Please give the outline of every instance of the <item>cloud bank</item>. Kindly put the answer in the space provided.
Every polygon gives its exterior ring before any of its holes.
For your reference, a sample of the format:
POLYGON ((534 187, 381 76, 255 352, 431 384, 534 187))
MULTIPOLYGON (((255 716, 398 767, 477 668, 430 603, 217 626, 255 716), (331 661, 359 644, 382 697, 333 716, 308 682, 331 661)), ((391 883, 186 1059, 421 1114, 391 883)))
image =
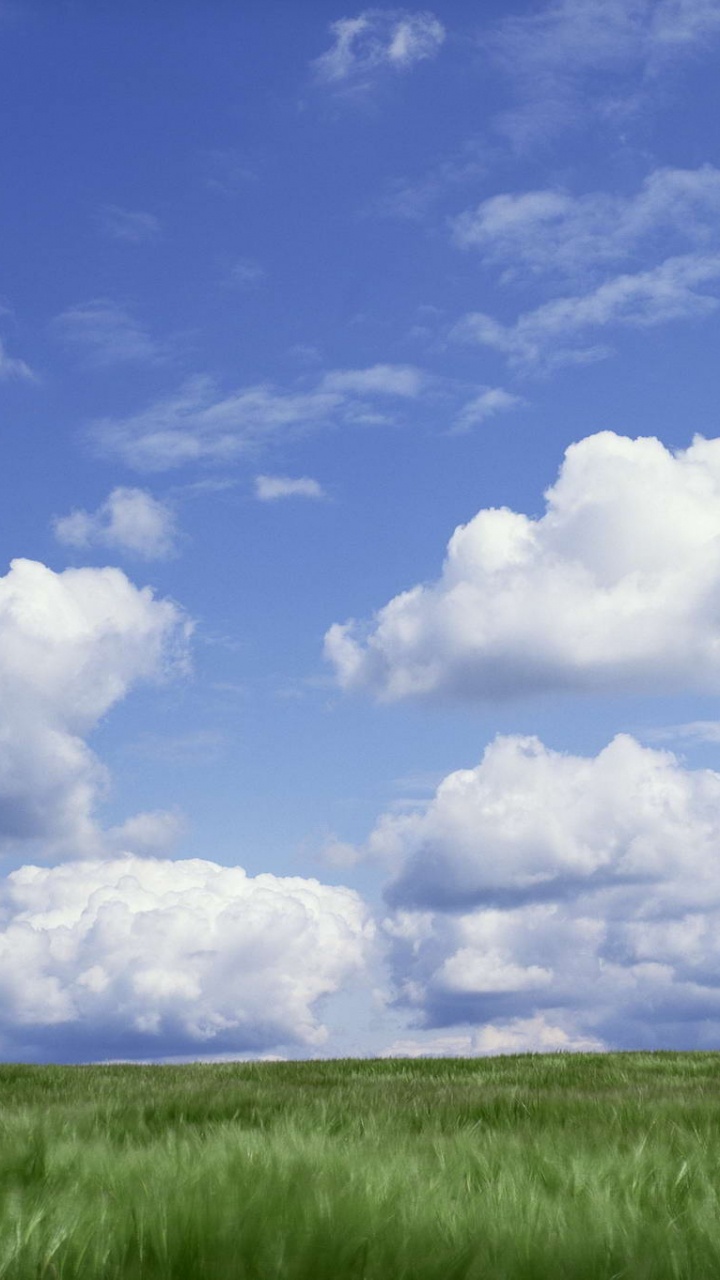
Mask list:
POLYGON ((560 755, 533 738, 497 738, 477 767, 448 775, 422 813, 383 816, 370 837, 366 851, 395 868, 386 896, 392 910, 385 927, 391 942, 398 1005, 412 1010, 422 1026, 486 1024, 474 1051, 488 1051, 487 1029, 508 1045, 522 1026, 559 1047, 595 1042, 620 1047, 701 1047, 717 1041, 720 1016, 720 773, 685 769, 673 754, 643 747, 622 734, 594 758, 560 755))
POLYGON ((342 688, 368 691, 385 700, 439 698, 496 700, 550 690, 592 693, 664 693, 684 690, 716 694, 720 689, 720 441, 697 437, 689 449, 673 453, 654 438, 630 439, 605 431, 569 446, 556 483, 546 492, 547 510, 538 520, 505 508, 483 510, 452 534, 440 580, 429 585, 419 585, 395 597, 367 624, 334 625, 326 635, 326 652, 342 688))
POLYGON ((263 874, 251 879, 240 867, 226 867, 202 860, 168 861, 124 856, 112 860, 65 864, 51 869, 27 865, 8 876, 1 890, 0 973, 0 1044, 5 1055, 28 1054, 53 1060, 124 1056, 133 1057, 263 1050, 279 1044, 321 1046, 326 1034, 314 1007, 320 999, 336 992, 362 966, 373 932, 360 897, 349 889, 325 886, 316 881, 263 874))

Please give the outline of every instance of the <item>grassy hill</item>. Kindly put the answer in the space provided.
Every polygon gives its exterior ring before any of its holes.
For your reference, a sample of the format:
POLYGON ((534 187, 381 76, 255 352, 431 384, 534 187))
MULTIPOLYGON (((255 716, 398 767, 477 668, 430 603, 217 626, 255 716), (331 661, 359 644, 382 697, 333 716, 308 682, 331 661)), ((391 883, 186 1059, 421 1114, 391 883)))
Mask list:
POLYGON ((15 1280, 98 1278, 105 1280, 226 1280, 345 1280, 345 1276, 377 1280, 675 1280, 720 1277, 720 1053, 520 1056, 481 1060, 343 1061, 183 1066, 0 1067, 0 1277, 15 1280))

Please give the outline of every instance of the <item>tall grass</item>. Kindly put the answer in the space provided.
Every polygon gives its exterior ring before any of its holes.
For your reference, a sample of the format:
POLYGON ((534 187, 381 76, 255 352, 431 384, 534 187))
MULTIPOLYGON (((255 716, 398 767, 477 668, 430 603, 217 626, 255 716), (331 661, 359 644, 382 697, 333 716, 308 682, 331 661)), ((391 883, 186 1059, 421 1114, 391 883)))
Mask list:
POLYGON ((226 1280, 343 1280, 347 1276, 376 1280, 656 1280, 720 1278, 720 1054, 525 1055, 488 1060, 345 1061, 168 1067, 0 1067, 0 1276, 15 1280, 100 1277, 104 1280, 226 1280))

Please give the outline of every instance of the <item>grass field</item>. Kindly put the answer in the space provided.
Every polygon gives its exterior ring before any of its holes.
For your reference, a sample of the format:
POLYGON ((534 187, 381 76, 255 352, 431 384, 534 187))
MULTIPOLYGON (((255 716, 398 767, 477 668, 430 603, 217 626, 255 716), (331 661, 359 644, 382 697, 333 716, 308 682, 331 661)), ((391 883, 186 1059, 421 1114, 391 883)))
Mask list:
POLYGON ((25 1280, 64 1277, 280 1280, 343 1280, 346 1276, 391 1280, 506 1280, 720 1278, 720 1054, 640 1054, 523 1056, 481 1060, 346 1061, 186 1066, 0 1067, 0 1276, 25 1280))

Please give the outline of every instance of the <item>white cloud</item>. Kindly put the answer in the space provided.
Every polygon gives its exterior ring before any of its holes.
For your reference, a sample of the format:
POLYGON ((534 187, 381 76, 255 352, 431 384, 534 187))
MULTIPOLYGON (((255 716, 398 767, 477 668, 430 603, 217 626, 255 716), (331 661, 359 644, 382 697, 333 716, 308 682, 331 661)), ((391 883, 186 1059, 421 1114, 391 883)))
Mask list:
POLYGON ((555 189, 496 195, 451 220, 455 240, 461 247, 478 249, 487 263, 505 266, 507 277, 515 278, 523 267, 533 275, 549 272, 584 276, 593 268, 622 263, 642 248, 652 248, 657 255, 659 239, 717 243, 720 208, 720 170, 708 164, 693 170, 662 168, 651 172, 638 193, 627 197, 598 192, 577 196, 555 189))
POLYGON ((555 0, 537 12, 504 18, 487 42, 515 85, 517 104, 499 123, 515 142, 524 145, 557 131, 579 126, 589 114, 608 119, 621 117, 667 88, 669 70, 684 60, 711 48, 720 31, 720 8, 715 0, 555 0))
POLYGON ((126 309, 109 299, 96 299, 67 309, 55 318, 53 327, 63 340, 76 346, 84 352, 88 363, 97 368, 126 363, 152 364, 165 361, 168 351, 151 337, 146 328, 138 323, 126 309))
POLYGON ((160 236, 161 226, 159 219, 149 212, 127 210, 115 205, 105 205, 101 211, 101 224, 103 232, 112 238, 133 243, 142 243, 155 240, 160 236))
POLYGON ((342 370, 325 373, 310 389, 280 390, 268 383, 242 388, 223 396, 213 379, 199 376, 185 383, 175 395, 125 419, 103 419, 91 426, 91 435, 105 452, 120 456, 128 465, 145 470, 160 470, 202 460, 229 462, 282 434, 338 423, 388 422, 386 413, 378 414, 375 399, 406 399, 420 393, 423 375, 409 366, 378 365, 366 370, 342 370))
POLYGON ((291 497, 303 497, 313 499, 322 499, 326 496, 324 490, 317 480, 307 477, 294 478, 266 475, 260 475, 255 478, 255 493, 257 498, 262 501, 271 501, 291 497))
MULTIPOLYGON (((717 1038, 720 1018, 720 772, 685 769, 672 754, 644 747, 622 734, 594 758, 560 755, 533 738, 496 738, 478 766, 448 775, 424 811, 410 815, 385 814, 372 833, 365 852, 387 859, 396 871, 386 895, 392 910, 384 926, 391 943, 398 1004, 411 1008, 427 1027, 473 1024, 484 1028, 475 1051, 508 1050, 520 1028, 550 1028, 544 1048, 562 1031, 573 1048, 589 1038, 615 1047, 699 1047, 717 1038)), ((516 1047, 533 1047, 520 1036, 516 1047)))
POLYGON ((319 1000, 338 991, 362 966, 373 933, 362 901, 354 891, 295 877, 281 878, 266 873, 251 879, 242 869, 199 860, 166 861, 128 856, 107 861, 71 862, 49 869, 27 865, 8 876, 2 888, 3 926, 0 936, 0 1030, 9 1049, 57 1058, 166 1056, 170 1054, 262 1050, 281 1044, 321 1045, 326 1035, 314 1007, 319 1000))
POLYGON ((505 355, 512 366, 528 369, 545 368, 602 358, 611 353, 607 346, 593 345, 594 339, 616 328, 648 329, 669 322, 705 317, 717 309, 718 301, 714 294, 702 290, 702 286, 715 285, 720 278, 720 254, 688 254, 668 259, 654 268, 635 274, 625 274, 609 279, 589 293, 555 299, 519 316, 515 324, 507 325, 482 312, 469 313, 455 326, 452 335, 456 339, 489 347, 505 355))
POLYGON ((15 560, 6 576, 0 579, 0 852, 29 848, 40 858, 59 852, 75 854, 97 851, 103 841, 92 814, 106 774, 84 740, 101 717, 139 681, 160 677, 183 659, 188 626, 176 605, 156 598, 148 588, 137 589, 119 569, 70 569, 58 574, 38 562, 15 560))
POLYGON ((320 386, 323 391, 346 394, 355 393, 360 395, 375 394, 414 398, 420 394, 426 381, 422 371, 413 366, 378 364, 367 369, 331 371, 323 377, 320 386))
POLYGON ((684 739, 694 742, 713 743, 720 743, 720 721, 714 720, 701 720, 692 722, 658 727, 645 730, 642 736, 648 741, 670 741, 684 739))
POLYGON ((174 513, 168 504, 155 498, 143 489, 118 487, 112 491, 106 501, 94 512, 77 509, 67 516, 54 520, 54 532, 60 542, 80 549, 95 545, 132 553, 148 559, 161 559, 173 554, 177 533, 174 513))
POLYGON ((499 414, 519 407, 524 404, 524 400, 519 396, 499 387, 484 387, 481 391, 463 406, 456 418, 454 428, 455 432, 462 432, 483 424, 487 420, 499 414))
POLYGON ((135 854, 151 854, 156 855, 169 849, 176 843, 186 830, 186 823, 182 814, 175 811, 158 810, 137 813, 119 825, 108 829, 105 833, 105 842, 108 848, 118 852, 125 853, 130 850, 135 854))
POLYGON ((569 447, 556 484, 547 493, 547 513, 537 520, 505 508, 483 510, 452 535, 441 579, 398 594, 367 626, 335 625, 326 636, 326 651, 342 687, 367 689, 387 700, 444 696, 495 700, 543 690, 622 692, 720 691, 720 657, 717 640, 720 611, 720 440, 696 438, 689 449, 673 453, 654 438, 629 439, 604 431, 569 447))
POLYGON ((353 18, 343 18, 330 25, 334 41, 330 49, 312 63, 318 78, 328 83, 336 85, 355 84, 366 81, 383 68, 402 72, 422 61, 436 56, 445 39, 445 30, 441 22, 431 13, 425 11, 413 13, 397 10, 370 9, 353 18))

